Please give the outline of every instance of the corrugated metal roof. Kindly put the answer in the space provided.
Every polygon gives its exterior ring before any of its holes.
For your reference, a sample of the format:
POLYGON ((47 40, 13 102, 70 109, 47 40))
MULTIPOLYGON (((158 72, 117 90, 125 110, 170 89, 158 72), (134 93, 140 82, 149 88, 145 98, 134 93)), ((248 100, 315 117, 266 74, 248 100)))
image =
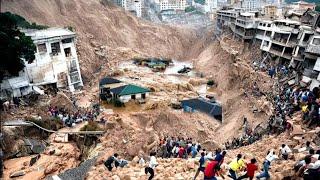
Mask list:
POLYGON ((186 106, 191 107, 191 108, 202 112, 212 116, 217 119, 221 121, 222 121, 222 108, 220 104, 216 103, 212 103, 203 99, 197 98, 195 99, 191 99, 182 101, 182 106, 186 106))
POLYGON ((130 84, 128 85, 126 85, 111 89, 110 90, 111 92, 120 96, 127 95, 143 93, 150 92, 150 90, 145 88, 130 84))
POLYGON ((27 79, 24 77, 17 77, 13 78, 7 79, 12 89, 17 89, 23 87, 25 87, 29 86, 29 82, 28 79, 27 79))

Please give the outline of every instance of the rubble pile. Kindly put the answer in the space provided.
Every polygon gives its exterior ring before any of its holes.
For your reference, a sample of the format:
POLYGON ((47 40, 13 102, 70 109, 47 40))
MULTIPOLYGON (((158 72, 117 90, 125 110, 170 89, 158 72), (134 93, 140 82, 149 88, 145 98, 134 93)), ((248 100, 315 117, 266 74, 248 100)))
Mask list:
POLYGON ((44 178, 49 176, 66 170, 72 168, 77 167, 80 162, 80 152, 76 145, 72 143, 52 143, 46 150, 43 154, 41 154, 34 164, 30 165, 31 159, 36 156, 29 156, 13 159, 8 160, 4 163, 6 170, 4 173, 4 177, 9 177, 18 172, 23 172, 22 179, 39 179, 44 178))
MULTIPOLYGON (((198 166, 198 161, 195 159, 184 160, 186 159, 175 158, 177 159, 158 159, 159 166, 157 166, 154 179, 161 179, 176 180, 191 179, 193 178, 198 166)), ((137 156, 133 161, 131 161, 127 167, 117 169, 112 172, 108 172, 104 166, 104 165, 93 166, 91 170, 87 175, 87 179, 101 179, 105 178, 115 180, 126 179, 131 180, 146 179, 150 176, 145 174, 144 165, 137 164, 139 159, 137 156)), ((203 175, 200 175, 199 178, 203 177, 203 175)))
POLYGON ((156 150, 159 139, 165 136, 180 136, 185 137, 189 136, 198 141, 205 144, 208 144, 208 148, 214 144, 218 147, 218 145, 214 137, 214 130, 219 126, 218 122, 214 121, 209 117, 199 113, 189 114, 185 114, 181 112, 172 112, 171 110, 154 110, 151 112, 132 113, 128 115, 120 115, 120 116, 108 119, 106 127, 106 135, 100 140, 102 141, 101 146, 97 146, 97 150, 105 151, 105 149, 110 149, 118 152, 126 158, 131 159, 141 153, 145 155, 151 151, 156 150), (121 137, 119 138, 113 138, 115 137, 121 137))

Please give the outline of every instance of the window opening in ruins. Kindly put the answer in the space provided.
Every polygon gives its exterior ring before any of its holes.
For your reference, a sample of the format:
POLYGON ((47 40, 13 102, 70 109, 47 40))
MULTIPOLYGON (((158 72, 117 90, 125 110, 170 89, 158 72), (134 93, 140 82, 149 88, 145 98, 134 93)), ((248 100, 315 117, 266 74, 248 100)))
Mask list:
POLYGON ((71 57, 72 53, 71 55, 71 48, 69 47, 70 48, 65 48, 64 50, 66 58, 67 57, 71 57))
MULTIPOLYGON (((307 73, 305 72, 312 73, 310 70, 312 70, 316 62, 316 60, 308 58, 305 58, 304 63, 303 61, 303 66, 305 69, 304 73, 304 75, 306 75, 305 73, 307 73), (308 72, 308 68, 309 70, 309 72, 308 72)), ((312 74, 308 74, 308 77, 312 77, 313 76, 312 74)))
POLYGON ((304 42, 307 42, 309 39, 311 35, 312 34, 305 34, 304 38, 303 39, 304 42))
POLYGON ((273 32, 267 31, 266 34, 266 36, 270 37, 272 33, 273 32))
POLYGON ((72 38, 65 38, 67 39, 63 39, 62 42, 63 44, 70 43, 72 42, 72 38))
POLYGON ((293 52, 293 48, 286 47, 284 53, 286 55, 291 56, 293 52))
POLYGON ((58 42, 54 42, 56 43, 51 43, 51 54, 54 55, 59 55, 57 54, 61 52, 60 47, 60 43, 58 42))
POLYGON ((320 45, 320 38, 314 38, 312 44, 315 45, 320 45))
POLYGON ((47 52, 46 44, 44 43, 40 44, 37 45, 38 49, 38 51, 41 55, 42 54, 47 52))
POLYGON ((305 50, 305 48, 301 47, 299 47, 298 54, 300 55, 304 54, 305 50))
POLYGON ((290 41, 292 43, 297 43, 298 35, 299 34, 291 34, 289 42, 290 41))
POLYGON ((75 83, 80 81, 79 74, 77 72, 73 72, 75 73, 70 74, 70 77, 71 83, 75 83))

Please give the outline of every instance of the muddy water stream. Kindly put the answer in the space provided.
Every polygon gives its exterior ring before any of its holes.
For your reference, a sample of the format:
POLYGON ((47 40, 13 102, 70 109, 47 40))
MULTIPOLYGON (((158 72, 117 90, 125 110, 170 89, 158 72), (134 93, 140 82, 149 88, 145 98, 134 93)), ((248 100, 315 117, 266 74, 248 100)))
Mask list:
MULTIPOLYGON (((160 77, 165 78, 166 82, 168 82, 176 84, 183 84, 188 82, 190 78, 196 78, 200 76, 193 70, 187 73, 185 73, 181 74, 177 72, 185 67, 188 67, 193 68, 193 64, 190 62, 186 62, 174 60, 172 60, 172 62, 164 71, 160 72, 153 72, 151 68, 144 66, 140 66, 136 65, 133 61, 128 61, 120 63, 118 67, 120 70, 129 71, 131 72, 128 78, 128 76, 127 76, 119 78, 121 80, 125 82, 131 82, 133 81, 149 83, 153 81, 153 77, 157 77, 156 76, 160 77), (146 75, 151 75, 141 78, 138 76, 142 73, 146 75)), ((197 86, 194 87, 197 92, 200 96, 204 96, 207 92, 207 87, 206 83, 201 85, 197 86)))

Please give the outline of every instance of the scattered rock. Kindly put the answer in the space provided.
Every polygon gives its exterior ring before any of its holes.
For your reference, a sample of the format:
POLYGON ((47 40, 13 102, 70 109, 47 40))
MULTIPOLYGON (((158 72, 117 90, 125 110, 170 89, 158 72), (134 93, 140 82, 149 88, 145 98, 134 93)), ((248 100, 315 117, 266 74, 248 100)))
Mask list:
POLYGON ((25 175, 25 171, 18 171, 14 172, 10 174, 10 178, 13 178, 23 176, 25 175))

